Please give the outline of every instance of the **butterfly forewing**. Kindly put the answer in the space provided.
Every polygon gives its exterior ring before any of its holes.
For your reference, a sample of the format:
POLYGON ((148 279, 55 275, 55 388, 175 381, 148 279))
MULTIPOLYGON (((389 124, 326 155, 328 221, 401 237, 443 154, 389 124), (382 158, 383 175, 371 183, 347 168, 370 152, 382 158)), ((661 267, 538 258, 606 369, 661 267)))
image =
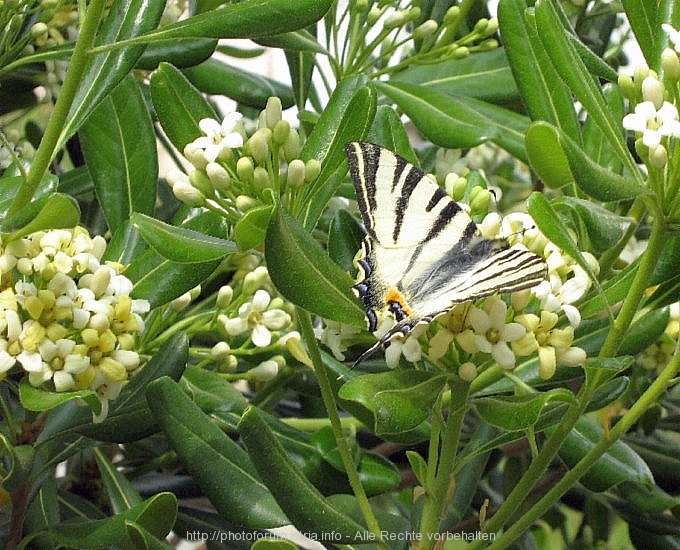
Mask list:
POLYGON ((376 317, 388 311, 395 313, 398 323, 379 342, 384 344, 397 333, 405 333, 417 323, 431 320, 456 304, 484 297, 497 292, 512 292, 533 286, 545 278, 546 268, 544 260, 525 249, 517 247, 509 248, 504 240, 491 240, 482 237, 469 215, 432 180, 406 160, 377 145, 356 141, 345 146, 359 207, 367 233, 363 246, 364 256, 358 261, 361 268, 360 279, 355 287, 362 298, 373 331, 376 317))

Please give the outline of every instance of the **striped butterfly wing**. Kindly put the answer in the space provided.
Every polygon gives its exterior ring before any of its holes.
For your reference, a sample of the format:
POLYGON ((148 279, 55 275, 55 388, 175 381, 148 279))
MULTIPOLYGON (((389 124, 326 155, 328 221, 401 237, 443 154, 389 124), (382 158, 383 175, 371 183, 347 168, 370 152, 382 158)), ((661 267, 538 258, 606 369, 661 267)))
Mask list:
POLYGON ((482 237, 470 216, 433 181, 406 160, 377 145, 363 142, 354 142, 345 146, 360 211, 367 233, 362 245, 362 254, 358 261, 359 279, 354 288, 364 303, 371 332, 377 328, 378 320, 388 313, 393 314, 398 323, 358 360, 363 359, 397 334, 405 334, 419 322, 428 322, 456 304, 484 297, 499 292, 512 292, 533 286, 545 278, 546 268, 544 260, 523 248, 509 247, 504 240, 492 240, 482 237))

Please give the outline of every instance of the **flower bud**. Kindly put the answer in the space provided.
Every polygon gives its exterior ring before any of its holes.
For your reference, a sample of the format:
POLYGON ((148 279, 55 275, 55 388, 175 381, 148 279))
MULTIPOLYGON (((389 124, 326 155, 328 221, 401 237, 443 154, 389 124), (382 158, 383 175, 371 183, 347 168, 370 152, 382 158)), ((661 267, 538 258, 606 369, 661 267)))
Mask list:
POLYGON ((382 10, 376 6, 373 6, 367 15, 366 20, 367 25, 370 26, 374 25, 382 15, 382 10))
POLYGON ((231 302, 233 298, 233 288, 229 285, 223 285, 218 291, 216 300, 216 304, 219 309, 223 309, 227 307, 231 302))
POLYGON ((249 196, 244 195, 240 195, 236 197, 235 205, 237 209, 242 212, 246 212, 254 208, 260 204, 257 200, 249 196))
POLYGON ((257 366, 248 371, 253 380, 259 382, 266 382, 272 380, 277 376, 279 369, 279 364, 273 358, 262 362, 257 366))
POLYGON ((33 39, 38 38, 48 33, 48 28, 46 24, 42 22, 38 22, 33 25, 30 30, 30 34, 33 39))
POLYGON ((273 96, 268 98, 266 105, 265 112, 266 128, 273 129, 277 123, 281 121, 282 117, 282 106, 280 98, 273 96))
POLYGON ((274 144, 279 145, 283 145, 286 141, 290 132, 290 123, 285 120, 279 120, 274 126, 272 130, 272 139, 274 144))
POLYGON ((650 165, 657 169, 661 169, 665 167, 668 161, 668 154, 666 148, 660 144, 653 148, 649 150, 649 161, 650 165))
POLYGON ((254 166, 251 158, 247 157, 242 157, 238 159, 236 166, 236 171, 237 175, 243 182, 248 183, 252 182, 254 170, 254 166))
POLYGON ((634 99, 635 95, 635 88, 633 80, 630 76, 626 75, 619 75, 618 80, 618 85, 624 97, 630 101, 634 99))
POLYGON ((253 182, 254 186, 258 191, 262 191, 267 188, 271 187, 269 178, 269 174, 265 168, 258 165, 254 170, 253 178, 253 182))
POLYGON ((470 382, 476 378, 477 374, 477 367, 471 362, 465 362, 459 367, 458 374, 461 379, 465 381, 470 382))
POLYGON ((664 97, 664 88, 662 83, 657 78, 649 76, 643 80, 641 88, 643 101, 651 101, 657 110, 663 105, 664 97))
POLYGON ((231 349, 228 343, 224 341, 220 341, 215 344, 211 349, 210 355, 214 360, 221 361, 225 359, 231 355, 231 349))
POLYGON ((637 88, 640 89, 643 81, 646 77, 650 75, 650 69, 645 66, 637 66, 634 71, 633 79, 635 83, 637 88))
POLYGON ((206 174, 214 188, 221 191, 225 191, 229 189, 230 179, 230 175, 224 167, 217 163, 213 162, 207 164, 206 169, 205 167, 206 174))
POLYGON ((318 160, 314 159, 309 159, 305 164, 305 178, 307 182, 314 181, 319 175, 321 171, 321 164, 318 160))
POLYGON ((190 206, 197 207, 203 206, 205 203, 205 196, 197 189, 188 183, 184 182, 177 182, 172 189, 176 198, 182 202, 190 206))
POLYGON ((292 187, 296 188, 303 184, 305 180, 305 165, 303 161, 299 159, 295 159, 290 162, 288 166, 287 177, 287 183, 292 187))
POLYGON ((402 27, 407 21, 406 13, 401 10, 397 10, 391 14, 387 17, 384 23, 384 30, 391 30, 397 28, 402 27))
POLYGON ((298 133, 294 128, 290 128, 286 139, 283 145, 284 157, 287 162, 291 161, 299 156, 301 149, 300 142, 300 138, 298 133))
POLYGON ((269 158, 270 154, 269 144, 271 140, 272 133, 269 128, 261 128, 254 133, 248 140, 248 149, 255 162, 260 163, 264 163, 269 158))
POLYGON ((457 24, 458 18, 460 14, 460 10, 459 6, 451 6, 446 12, 443 19, 443 23, 445 26, 449 26, 453 24, 457 24))
POLYGON ((677 53, 673 49, 665 48, 662 53, 661 58, 661 65, 663 69, 665 77, 674 82, 680 81, 680 60, 677 53))
POLYGON ((438 25, 436 21, 432 19, 429 19, 418 26, 413 32, 413 37, 418 40, 422 40, 431 36, 435 34, 438 28, 438 25))
POLYGON ((472 188, 469 201, 471 212, 474 214, 484 213, 488 210, 491 198, 491 194, 488 189, 476 186, 472 188))

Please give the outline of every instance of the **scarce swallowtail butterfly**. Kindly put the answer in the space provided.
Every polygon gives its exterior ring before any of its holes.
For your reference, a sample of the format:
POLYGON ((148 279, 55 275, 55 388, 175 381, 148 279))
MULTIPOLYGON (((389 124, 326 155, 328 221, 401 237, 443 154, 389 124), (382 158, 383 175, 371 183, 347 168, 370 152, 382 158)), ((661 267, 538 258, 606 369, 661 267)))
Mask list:
POLYGON ((355 365, 389 342, 395 335, 405 336, 417 324, 431 321, 457 304, 479 299, 498 292, 507 293, 532 287, 545 278, 547 270, 544 259, 519 246, 510 247, 504 239, 484 239, 469 215, 432 180, 412 164, 385 148, 367 142, 354 142, 346 145, 346 153, 359 207, 366 232, 357 261, 359 276, 353 290, 364 303, 370 332, 376 331, 379 322, 387 313, 394 316, 396 324, 357 359, 355 365))

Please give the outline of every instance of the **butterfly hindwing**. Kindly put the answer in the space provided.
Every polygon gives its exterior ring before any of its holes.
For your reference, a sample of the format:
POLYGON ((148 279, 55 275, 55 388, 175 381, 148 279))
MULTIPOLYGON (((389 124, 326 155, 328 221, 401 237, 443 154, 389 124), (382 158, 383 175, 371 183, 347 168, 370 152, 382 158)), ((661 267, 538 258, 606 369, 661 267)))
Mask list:
POLYGON ((484 239, 469 215, 432 180, 406 160, 377 145, 355 141, 346 146, 350 170, 366 232, 359 261, 360 277, 354 288, 362 299, 366 310, 370 330, 374 331, 380 318, 388 313, 393 315, 398 323, 363 355, 360 360, 396 335, 406 333, 419 322, 431 320, 456 304, 488 296, 497 292, 512 292, 533 286, 545 278, 546 268, 543 259, 525 249, 517 247, 509 248, 503 239, 484 239))

